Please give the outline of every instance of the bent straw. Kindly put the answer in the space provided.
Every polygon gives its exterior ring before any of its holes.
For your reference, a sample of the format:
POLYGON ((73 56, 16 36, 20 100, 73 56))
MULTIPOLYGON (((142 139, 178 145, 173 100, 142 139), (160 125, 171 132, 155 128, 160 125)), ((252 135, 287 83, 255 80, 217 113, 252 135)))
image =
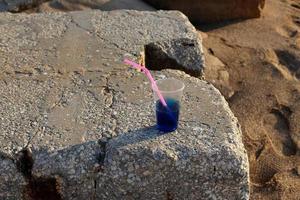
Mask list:
POLYGON ((156 82, 152 76, 150 72, 146 67, 136 63, 130 60, 126 59, 125 58, 124 63, 130 65, 134 68, 139 70, 145 74, 148 78, 151 84, 153 91, 155 91, 160 100, 163 105, 163 106, 168 107, 166 102, 157 86, 156 82))

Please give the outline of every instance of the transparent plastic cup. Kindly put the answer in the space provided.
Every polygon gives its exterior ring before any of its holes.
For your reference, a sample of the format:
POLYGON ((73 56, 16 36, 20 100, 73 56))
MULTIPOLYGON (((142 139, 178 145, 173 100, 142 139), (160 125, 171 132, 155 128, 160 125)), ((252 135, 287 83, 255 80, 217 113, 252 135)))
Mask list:
POLYGON ((166 108, 160 101, 156 91, 154 91, 155 109, 156 113, 157 129, 165 133, 174 131, 177 129, 178 125, 180 109, 180 106, 181 100, 185 86, 183 82, 174 78, 166 78, 168 79, 163 79, 156 81, 157 86, 160 92, 164 98, 168 106, 166 108))

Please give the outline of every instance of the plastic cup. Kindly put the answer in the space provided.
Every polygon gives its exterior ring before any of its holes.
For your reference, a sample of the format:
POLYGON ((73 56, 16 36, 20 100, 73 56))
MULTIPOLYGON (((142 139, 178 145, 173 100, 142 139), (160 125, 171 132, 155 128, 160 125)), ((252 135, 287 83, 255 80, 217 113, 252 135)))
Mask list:
POLYGON ((163 132, 171 132, 176 130, 178 126, 179 115, 180 111, 180 104, 183 93, 185 86, 183 82, 174 78, 166 78, 168 79, 164 79, 156 81, 156 82, 158 89, 164 98, 168 106, 166 108, 160 101, 156 91, 154 91, 155 109, 156 113, 157 129, 163 132))

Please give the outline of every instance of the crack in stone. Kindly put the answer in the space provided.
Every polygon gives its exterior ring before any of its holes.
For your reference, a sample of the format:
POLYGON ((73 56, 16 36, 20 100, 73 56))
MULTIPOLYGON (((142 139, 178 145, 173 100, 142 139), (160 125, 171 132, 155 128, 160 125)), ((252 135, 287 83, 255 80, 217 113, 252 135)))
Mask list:
POLYGON ((17 168, 22 174, 26 180, 28 180, 32 178, 32 169, 34 161, 32 156, 32 152, 27 148, 25 148, 19 152, 16 157, 16 164, 17 168))
POLYGON ((76 22, 76 19, 75 21, 72 15, 70 15, 71 19, 71 23, 73 23, 76 27, 85 31, 89 33, 89 34, 93 34, 92 31, 83 27, 79 24, 76 22))
POLYGON ((92 200, 96 200, 97 188, 97 181, 98 180, 94 179, 94 187, 93 194, 91 198, 92 200))
POLYGON ((32 173, 32 169, 34 164, 34 160, 32 154, 32 152, 27 148, 25 148, 19 152, 16 157, 16 166, 18 170, 22 175, 25 179, 27 184, 24 186, 23 195, 23 199, 26 200, 34 200, 38 199, 49 200, 62 200, 62 197, 60 189, 61 188, 61 184, 57 177, 35 177, 32 173))
POLYGON ((107 107, 111 108, 113 104, 113 97, 114 95, 111 89, 106 85, 107 86, 102 87, 103 89, 103 94, 106 98, 105 101, 105 105, 106 103, 107 107))
POLYGON ((111 76, 113 75, 109 73, 108 76, 109 77, 105 77, 106 81, 105 82, 105 86, 103 88, 103 93, 105 96, 109 96, 109 94, 111 98, 109 103, 106 99, 105 103, 108 103, 108 106, 106 107, 111 108, 116 104, 116 91, 108 85, 109 80, 110 76, 111 76))
MULTIPOLYGON (((125 52, 129 52, 129 50, 121 47, 116 43, 113 42, 107 39, 106 39, 100 35, 100 34, 96 32, 95 35, 96 36, 105 43, 105 42, 112 45, 118 49, 124 51, 125 52)), ((131 53, 135 55, 137 54, 135 53, 131 53)), ((141 45, 143 45, 142 43, 141 45)))
POLYGON ((168 191, 166 191, 166 200, 173 200, 173 198, 170 192, 168 191))
POLYGON ((4 152, 0 151, 0 158, 3 159, 8 159, 14 162, 15 162, 15 158, 12 156, 4 152))
POLYGON ((36 200, 40 199, 47 200, 62 200, 62 197, 60 189, 61 188, 61 184, 58 177, 52 177, 48 178, 40 177, 33 177, 29 182, 25 190, 24 199, 27 200, 36 200))
POLYGON ((71 23, 73 23, 76 27, 85 31, 92 35, 96 36, 104 42, 106 42, 116 47, 116 48, 124 51, 127 52, 128 50, 121 47, 117 44, 107 39, 106 39, 100 35, 100 34, 96 32, 94 33, 90 30, 81 26, 80 24, 75 21, 77 20, 73 20, 75 19, 71 16, 71 23))
MULTIPOLYGON (((27 143, 23 149, 27 149, 30 144, 35 137, 37 136, 40 131, 40 129, 39 129, 33 134, 32 138, 31 136, 27 143)), ((43 125, 42 127, 41 130, 42 128, 41 133, 44 133, 45 129, 45 128, 43 125)))
POLYGON ((47 113, 49 113, 55 108, 59 105, 60 105, 63 99, 65 93, 65 89, 64 89, 59 96, 59 99, 53 103, 50 107, 50 108, 47 109, 47 113))
POLYGON ((93 179, 94 177, 94 183, 93 194, 92 199, 94 200, 98 199, 96 197, 98 188, 98 184, 97 180, 98 176, 97 175, 98 173, 102 173, 104 170, 104 165, 105 159, 107 155, 107 145, 109 141, 112 138, 103 138, 99 140, 98 139, 98 143, 100 148, 100 152, 97 156, 98 167, 95 168, 95 173, 93 179))
POLYGON ((76 27, 85 31, 92 35, 96 36, 104 42, 106 42, 116 47, 116 48, 124 51, 127 52, 128 50, 121 47, 117 44, 107 39, 106 39, 100 35, 100 34, 96 32, 94 33, 90 30, 83 27, 78 23, 77 23, 75 19, 74 21, 74 19, 71 15, 71 23, 73 23, 76 27))
POLYGON ((104 161, 106 156, 106 146, 108 142, 109 139, 107 138, 103 139, 100 139, 98 142, 98 143, 100 146, 100 152, 98 156, 98 160, 97 158, 99 164, 101 165, 99 166, 103 166, 104 165, 104 161))

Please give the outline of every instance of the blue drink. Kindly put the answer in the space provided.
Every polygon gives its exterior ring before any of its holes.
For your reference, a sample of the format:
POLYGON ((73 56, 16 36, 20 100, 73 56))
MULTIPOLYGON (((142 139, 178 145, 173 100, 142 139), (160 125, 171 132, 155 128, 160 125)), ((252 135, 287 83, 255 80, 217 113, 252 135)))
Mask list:
POLYGON ((179 101, 171 98, 166 98, 168 99, 165 99, 168 106, 167 108, 164 106, 162 104, 158 99, 156 102, 156 110, 157 126, 158 130, 165 132, 171 132, 177 129, 178 125, 179 112, 180 106, 179 101))

